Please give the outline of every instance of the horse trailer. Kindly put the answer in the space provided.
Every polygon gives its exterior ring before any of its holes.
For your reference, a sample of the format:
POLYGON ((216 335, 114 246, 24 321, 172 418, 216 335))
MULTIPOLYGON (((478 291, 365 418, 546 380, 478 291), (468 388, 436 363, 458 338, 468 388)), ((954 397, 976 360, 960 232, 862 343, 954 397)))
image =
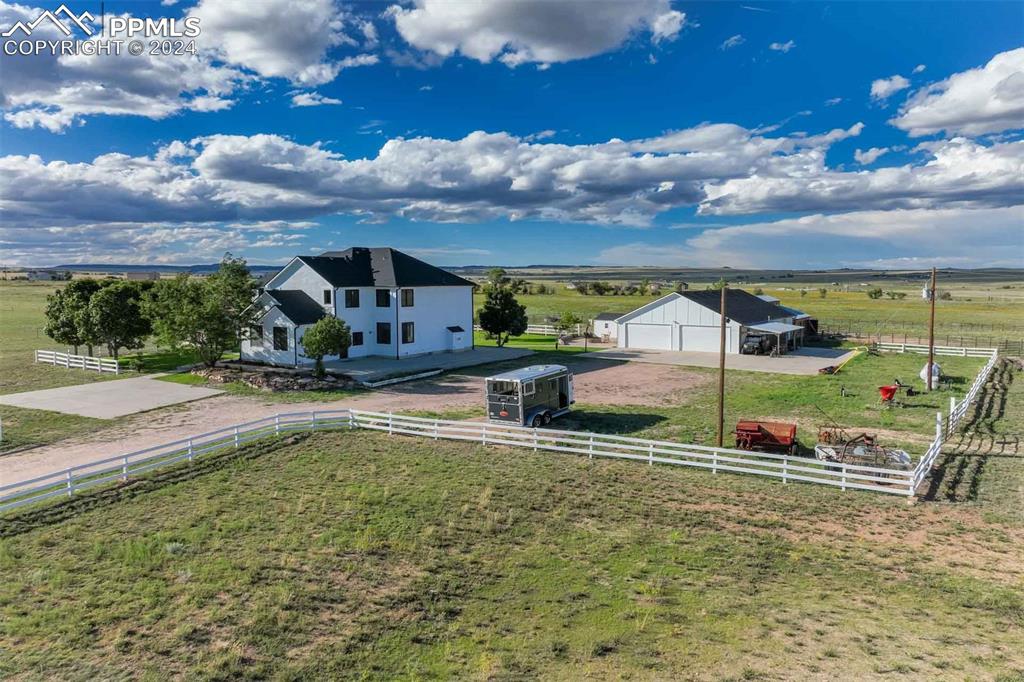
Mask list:
POLYGON ((488 417, 491 421, 537 427, 548 424, 552 419, 567 413, 574 402, 573 375, 567 367, 560 365, 535 365, 492 376, 486 379, 488 417))

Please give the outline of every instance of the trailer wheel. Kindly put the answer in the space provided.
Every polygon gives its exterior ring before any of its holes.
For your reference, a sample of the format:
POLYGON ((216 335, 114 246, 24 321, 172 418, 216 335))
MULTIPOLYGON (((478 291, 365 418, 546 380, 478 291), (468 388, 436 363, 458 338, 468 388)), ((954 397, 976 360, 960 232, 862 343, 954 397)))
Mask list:
POLYGON ((531 422, 532 428, 538 428, 545 424, 544 418, 542 414, 538 413, 533 418, 531 422))
POLYGON ((550 424, 552 417, 550 413, 549 412, 545 412, 542 416, 543 420, 543 424, 546 425, 550 424))

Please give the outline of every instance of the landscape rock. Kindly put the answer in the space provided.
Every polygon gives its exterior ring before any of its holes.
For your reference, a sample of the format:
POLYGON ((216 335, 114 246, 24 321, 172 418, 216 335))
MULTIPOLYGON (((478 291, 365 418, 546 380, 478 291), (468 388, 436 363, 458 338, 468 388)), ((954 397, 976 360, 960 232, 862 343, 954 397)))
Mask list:
POLYGON ((354 387, 355 383, 350 378, 327 375, 322 379, 318 379, 309 374, 301 374, 288 372, 251 370, 223 367, 199 367, 192 370, 192 374, 202 377, 211 384, 223 384, 238 382, 259 390, 274 392, 313 390, 339 390, 354 387))

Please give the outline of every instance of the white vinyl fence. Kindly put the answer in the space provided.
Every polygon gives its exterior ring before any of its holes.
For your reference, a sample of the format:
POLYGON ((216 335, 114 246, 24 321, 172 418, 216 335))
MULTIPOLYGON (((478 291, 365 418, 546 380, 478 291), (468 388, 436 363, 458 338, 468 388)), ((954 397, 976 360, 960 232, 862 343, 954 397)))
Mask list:
MULTIPOLYGON (((975 378, 965 397, 957 404, 955 398, 951 397, 950 414, 944 422, 941 411, 937 413, 935 438, 919 461, 914 471, 912 490, 916 490, 927 477, 945 442, 956 430, 988 380, 999 359, 998 350, 991 348, 954 347, 934 346, 934 355, 970 357, 989 357, 988 361, 975 378)), ((928 354, 928 345, 891 343, 876 343, 875 348, 881 351, 922 354, 928 354)))
MULTIPOLYGON (((992 357, 998 350, 993 348, 957 347, 951 346, 934 346, 934 355, 970 357, 992 357)), ((924 354, 928 354, 928 346, 923 344, 891 343, 874 343, 875 348, 880 351, 924 354)))
POLYGON ((111 358, 102 358, 69 354, 55 351, 41 350, 35 350, 35 362, 68 368, 73 368, 120 374, 119 362, 111 358))
MULTIPOLYGON (((565 333, 572 333, 578 336, 582 335, 586 329, 586 325, 581 324, 577 324, 568 330, 561 330, 553 325, 528 325, 525 333, 532 334, 554 336, 559 336, 565 333)), ((474 325, 474 331, 482 331, 482 328, 478 325, 474 325)))
POLYGON ((193 460, 206 454, 227 448, 236 448, 250 441, 296 431, 314 431, 358 428, 433 439, 458 440, 580 455, 702 468, 715 472, 744 473, 779 478, 785 483, 796 481, 901 495, 912 495, 914 472, 854 465, 821 463, 813 459, 586 432, 565 431, 435 419, 349 409, 336 410, 281 414, 166 443, 141 450, 70 467, 30 479, 0 485, 0 512, 58 497, 72 497, 76 492, 130 478, 162 467, 193 460))
POLYGON ((480 422, 453 421, 350 409, 279 414, 129 453, 70 467, 34 478, 0 485, 0 512, 60 497, 71 497, 78 491, 131 478, 162 467, 196 459, 211 452, 240 446, 251 441, 292 432, 359 428, 432 439, 459 440, 527 449, 569 453, 583 456, 615 458, 656 464, 686 466, 718 472, 743 473, 781 479, 784 484, 793 481, 906 496, 913 496, 928 474, 946 439, 957 427, 985 384, 999 359, 994 351, 962 401, 953 408, 947 423, 938 412, 935 439, 912 471, 817 461, 813 459, 597 433, 519 427, 480 422))

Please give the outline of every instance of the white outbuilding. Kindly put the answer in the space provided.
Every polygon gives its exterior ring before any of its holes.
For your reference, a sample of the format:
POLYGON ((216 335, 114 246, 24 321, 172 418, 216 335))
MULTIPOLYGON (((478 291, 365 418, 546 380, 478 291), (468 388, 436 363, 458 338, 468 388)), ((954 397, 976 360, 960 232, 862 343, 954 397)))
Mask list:
MULTIPOLYGON (((618 329, 617 344, 619 348, 652 350, 718 352, 720 343, 720 290, 671 293, 618 318, 616 322, 618 329)), ((794 324, 794 312, 739 289, 728 289, 726 293, 726 352, 738 354, 747 337, 767 337, 782 350, 796 348, 802 341, 803 326, 794 324)))

